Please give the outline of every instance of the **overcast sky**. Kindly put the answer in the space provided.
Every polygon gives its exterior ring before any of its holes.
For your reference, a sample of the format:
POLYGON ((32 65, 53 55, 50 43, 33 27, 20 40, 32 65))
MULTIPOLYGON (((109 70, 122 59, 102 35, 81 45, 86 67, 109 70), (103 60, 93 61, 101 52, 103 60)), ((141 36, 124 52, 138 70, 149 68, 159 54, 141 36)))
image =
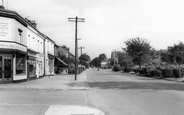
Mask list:
POLYGON ((78 42, 80 46, 86 47, 83 51, 89 55, 92 58, 99 56, 99 54, 104 53, 110 58, 111 51, 116 50, 121 50, 121 47, 125 47, 124 43, 127 39, 137 37, 144 38, 150 41, 150 45, 156 49, 165 49, 169 46, 176 44, 180 41, 184 42, 184 0, 4 0, 4 6, 8 9, 17 11, 20 15, 36 21, 38 26, 38 30, 45 34, 55 41, 59 45, 64 45, 68 46, 74 55, 74 34, 75 36, 74 29, 75 25, 71 22, 67 22, 69 17, 81 17, 86 19, 85 23, 78 23, 78 38, 83 39, 78 42))

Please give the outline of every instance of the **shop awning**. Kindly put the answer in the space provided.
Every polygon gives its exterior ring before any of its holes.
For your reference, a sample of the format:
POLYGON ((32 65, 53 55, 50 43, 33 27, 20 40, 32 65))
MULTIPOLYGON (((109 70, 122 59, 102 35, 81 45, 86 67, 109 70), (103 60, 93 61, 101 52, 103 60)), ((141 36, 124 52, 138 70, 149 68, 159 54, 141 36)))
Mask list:
POLYGON ((66 66, 68 66, 66 63, 59 58, 57 58, 58 60, 59 61, 66 66))

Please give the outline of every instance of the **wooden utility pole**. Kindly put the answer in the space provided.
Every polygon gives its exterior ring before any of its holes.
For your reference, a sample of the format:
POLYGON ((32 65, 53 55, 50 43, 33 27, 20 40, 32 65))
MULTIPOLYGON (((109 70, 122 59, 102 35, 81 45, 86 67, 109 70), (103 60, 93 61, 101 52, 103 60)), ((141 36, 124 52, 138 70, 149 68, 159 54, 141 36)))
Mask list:
POLYGON ((71 22, 75 22, 75 80, 77 80, 77 76, 78 64, 78 43, 77 39, 78 41, 77 36, 77 23, 80 22, 85 22, 85 18, 81 18, 75 17, 77 18, 69 18, 67 19, 71 22))
POLYGON ((82 54, 82 49, 83 49, 85 48, 81 46, 81 47, 78 48, 81 50, 81 56, 82 54))

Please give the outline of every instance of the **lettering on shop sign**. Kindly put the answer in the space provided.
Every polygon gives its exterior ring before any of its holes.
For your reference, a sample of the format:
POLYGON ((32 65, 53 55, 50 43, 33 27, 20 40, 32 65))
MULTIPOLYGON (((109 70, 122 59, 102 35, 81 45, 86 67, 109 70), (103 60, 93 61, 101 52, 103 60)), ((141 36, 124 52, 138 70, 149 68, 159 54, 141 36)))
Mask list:
POLYGON ((0 36, 4 36, 4 37, 8 35, 8 23, 4 22, 0 22, 0 36))
POLYGON ((0 42, 0 48, 11 49, 15 49, 26 52, 26 47, 20 45, 15 43, 7 42, 0 42))

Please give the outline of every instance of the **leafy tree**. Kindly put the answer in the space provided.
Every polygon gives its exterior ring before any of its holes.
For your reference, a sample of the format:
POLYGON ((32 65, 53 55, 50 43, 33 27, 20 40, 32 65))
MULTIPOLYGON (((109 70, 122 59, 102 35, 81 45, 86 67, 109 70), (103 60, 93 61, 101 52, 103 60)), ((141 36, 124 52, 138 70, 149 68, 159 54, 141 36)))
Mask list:
POLYGON ((100 61, 99 57, 97 57, 93 59, 90 63, 90 65, 92 65, 96 67, 100 66, 100 61))
POLYGON ((128 67, 132 65, 133 64, 132 59, 132 57, 125 52, 123 52, 119 54, 118 57, 119 63, 121 66, 122 67, 128 67))
POLYGON ((179 65, 180 68, 180 65, 184 63, 184 45, 181 41, 179 44, 174 44, 174 46, 172 47, 168 47, 168 51, 170 55, 172 58, 171 59, 173 60, 170 60, 174 63, 179 65))
POLYGON ((139 65, 141 69, 141 65, 145 63, 145 58, 148 57, 149 52, 150 54, 151 47, 149 43, 146 39, 140 39, 138 36, 137 38, 133 38, 126 41, 125 43, 127 47, 126 47, 125 51, 131 56, 134 63, 139 65))
POLYGON ((168 63, 169 64, 173 63, 172 55, 167 51, 161 51, 160 56, 161 54, 161 61, 164 62, 168 63))
POLYGON ((100 61, 104 61, 102 60, 106 59, 106 55, 103 53, 99 55, 99 56, 100 61))
POLYGON ((90 56, 86 54, 82 54, 79 58, 79 64, 83 65, 87 65, 87 62, 91 61, 90 60, 90 56))

